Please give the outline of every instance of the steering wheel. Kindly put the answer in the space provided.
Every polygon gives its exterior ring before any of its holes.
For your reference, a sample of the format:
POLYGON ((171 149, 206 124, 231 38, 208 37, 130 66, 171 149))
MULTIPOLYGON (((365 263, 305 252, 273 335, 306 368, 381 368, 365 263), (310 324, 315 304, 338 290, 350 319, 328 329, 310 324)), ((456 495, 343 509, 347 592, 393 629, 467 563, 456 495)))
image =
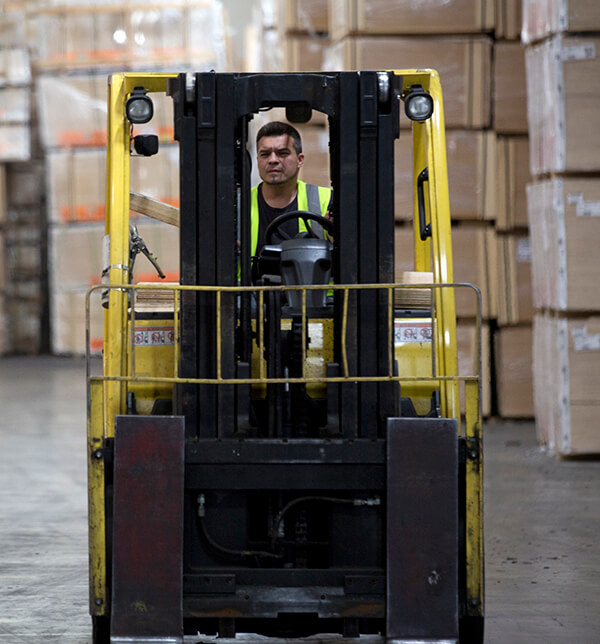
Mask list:
POLYGON ((296 210, 285 213, 275 218, 268 226, 265 232, 265 244, 271 244, 273 235, 277 231, 280 236, 287 240, 293 238, 283 230, 279 231, 280 226, 284 223, 293 219, 303 220, 307 230, 308 236, 316 239, 320 238, 311 228, 308 222, 310 220, 316 221, 330 236, 334 231, 334 223, 330 220, 323 217, 307 211, 296 210))

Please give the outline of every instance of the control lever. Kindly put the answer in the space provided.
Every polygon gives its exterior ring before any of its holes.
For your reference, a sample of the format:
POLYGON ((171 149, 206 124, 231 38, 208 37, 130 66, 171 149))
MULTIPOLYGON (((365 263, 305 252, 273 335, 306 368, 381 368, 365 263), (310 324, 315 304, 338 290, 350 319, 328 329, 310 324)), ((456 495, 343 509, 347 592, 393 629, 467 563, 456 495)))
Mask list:
POLYGON ((160 279, 165 279, 165 275, 162 271, 156 259, 148 249, 144 241, 139 234, 135 224, 130 224, 130 251, 129 255, 130 259, 130 275, 133 275, 133 268, 136 257, 140 252, 149 260, 156 270, 160 279))

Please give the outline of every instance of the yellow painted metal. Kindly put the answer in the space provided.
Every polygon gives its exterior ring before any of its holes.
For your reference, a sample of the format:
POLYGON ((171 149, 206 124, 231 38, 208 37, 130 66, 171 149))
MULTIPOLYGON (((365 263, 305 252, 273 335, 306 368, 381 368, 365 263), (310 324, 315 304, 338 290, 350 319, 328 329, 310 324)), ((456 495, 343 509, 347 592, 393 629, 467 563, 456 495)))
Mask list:
MULTIPOLYGON (((108 283, 112 285, 126 283, 130 280, 127 268, 129 262, 129 183, 130 125, 126 118, 125 109, 126 99, 134 87, 142 86, 149 92, 166 92, 167 79, 177 74, 131 73, 118 73, 110 76, 108 90, 107 175, 106 206, 106 232, 110 242, 108 274, 108 283)), ((127 292, 111 289, 109 293, 108 309, 105 314, 105 336, 103 356, 104 375, 116 376, 125 374, 127 369, 127 353, 125 344, 127 336, 127 292)), ((114 417, 126 409, 126 386, 121 382, 107 382, 105 390, 105 412, 104 417, 106 436, 114 436, 114 417)))
POLYGON ((482 615, 484 598, 483 571, 484 554, 483 549, 483 516, 482 425, 480 399, 480 381, 465 381, 465 427, 467 446, 466 473, 466 575, 467 603, 469 614, 477 616, 482 615))
MULTIPOLYGON (((418 207, 417 176, 428 166, 427 157, 427 127, 425 123, 413 122, 412 128, 413 138, 413 202, 414 206, 413 217, 415 271, 431 272, 431 242, 428 237, 424 242, 420 238, 420 225, 418 207)), ((430 223, 431 217, 429 210, 429 200, 425 198, 426 216, 426 223, 430 223)))
POLYGON ((90 382, 88 394, 87 445, 88 477, 88 506, 89 572, 90 611, 92 615, 105 615, 107 600, 106 581, 106 536, 104 459, 97 457, 103 447, 103 381, 90 382))
MULTIPOLYGON (((133 359, 129 361, 131 365, 130 373, 135 376, 143 377, 150 376, 161 378, 170 378, 174 372, 175 337, 175 328, 173 319, 141 319, 137 317, 134 321, 134 331, 131 335, 134 340, 129 346, 129 352, 133 352, 133 359), (135 341, 136 337, 148 339, 147 343, 135 341)), ((151 414, 155 399, 171 399, 173 387, 171 383, 160 382, 141 382, 131 383, 127 390, 135 395, 137 414, 151 414)))
MULTIPOLYGON (((409 342, 395 341, 395 359, 398 365, 398 373, 426 378, 422 381, 412 381, 400 380, 402 396, 411 398, 417 413, 423 415, 430 411, 431 397, 434 391, 440 388, 439 380, 433 380, 433 366, 432 339, 419 342, 409 342)), ((423 326, 431 328, 431 317, 421 318, 396 318, 396 323, 409 325, 416 328, 423 326)))
MULTIPOLYGON (((305 356, 302 365, 302 376, 296 379, 285 379, 291 382, 295 381, 306 385, 306 393, 313 398, 325 397, 325 384, 329 380, 326 375, 327 364, 333 362, 334 354, 333 318, 305 318, 302 327, 308 331, 302 335, 302 355, 305 356)), ((254 340, 252 348, 251 367, 251 372, 261 374, 258 379, 252 379, 252 396, 256 399, 264 398, 266 394, 266 383, 275 381, 271 378, 265 378, 261 376, 267 371, 263 350, 260 349, 260 338, 254 340)), ((281 329, 288 332, 292 327, 292 320, 284 317, 281 321, 281 329)), ((254 333, 256 333, 256 326, 253 320, 252 327, 254 333)))
MULTIPOLYGON (((403 92, 407 92, 412 85, 419 84, 430 93, 434 102, 433 115, 423 124, 413 124, 413 173, 415 204, 414 227, 416 270, 425 270, 431 256, 434 283, 453 283, 451 232, 445 137, 444 111, 441 84, 436 70, 421 70, 396 70, 395 73, 403 77, 403 92), (425 166, 429 171, 428 191, 429 219, 431 223, 431 251, 427 242, 420 241, 416 195, 416 183, 418 175, 425 166)), ((450 288, 435 291, 434 324, 434 339, 437 376, 454 376, 458 374, 458 364, 456 334, 456 322, 454 294, 450 288)), ((441 410, 444 417, 460 419, 459 390, 458 381, 441 381, 441 410)))

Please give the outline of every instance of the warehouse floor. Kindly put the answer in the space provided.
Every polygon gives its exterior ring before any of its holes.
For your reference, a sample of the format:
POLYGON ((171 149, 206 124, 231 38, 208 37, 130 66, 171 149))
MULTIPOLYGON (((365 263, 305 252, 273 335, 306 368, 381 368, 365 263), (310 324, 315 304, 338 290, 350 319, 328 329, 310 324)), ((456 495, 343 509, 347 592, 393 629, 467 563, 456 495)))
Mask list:
MULTIPOLYGON (((87 552, 84 361, 54 358, 2 358, 0 366, 0 644, 31 642, 82 644, 91 642, 89 618, 87 612, 87 552)), ((543 642, 548 644, 600 642, 600 461, 560 461, 547 457, 536 445, 533 423, 488 423, 485 428, 486 624, 486 643, 511 644, 543 642)))

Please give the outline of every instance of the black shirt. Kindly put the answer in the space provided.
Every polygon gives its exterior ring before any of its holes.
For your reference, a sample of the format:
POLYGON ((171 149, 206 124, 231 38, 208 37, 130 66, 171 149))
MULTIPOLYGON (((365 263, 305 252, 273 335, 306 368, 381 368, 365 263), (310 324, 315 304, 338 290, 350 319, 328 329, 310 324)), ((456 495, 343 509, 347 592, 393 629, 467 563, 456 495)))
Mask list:
MULTIPOLYGON (((262 182, 258 187, 257 194, 258 200, 259 222, 257 247, 254 252, 258 253, 265 244, 265 232, 269 224, 277 217, 285 213, 298 210, 298 201, 297 194, 292 202, 283 208, 272 208, 264 199, 262 193, 262 182)), ((299 232, 298 219, 293 219, 283 223, 278 230, 282 231, 292 238, 296 236, 299 232)), ((272 237, 272 243, 276 244, 286 239, 280 236, 276 230, 272 237)))

